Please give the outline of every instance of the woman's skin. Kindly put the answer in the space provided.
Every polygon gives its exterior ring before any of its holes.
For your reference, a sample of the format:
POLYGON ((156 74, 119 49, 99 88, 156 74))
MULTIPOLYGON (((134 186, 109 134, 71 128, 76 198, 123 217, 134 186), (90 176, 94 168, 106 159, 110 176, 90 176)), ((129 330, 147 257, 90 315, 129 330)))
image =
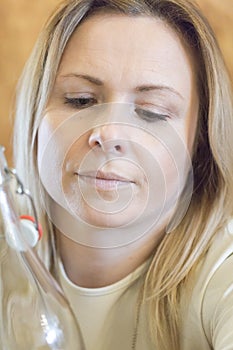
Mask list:
MULTIPOLYGON (((177 183, 177 171, 185 166, 184 156, 178 152, 177 159, 173 159, 167 149, 154 135, 162 135, 168 126, 175 132, 169 134, 167 141, 174 154, 178 138, 191 154, 195 135, 198 110, 198 93, 195 78, 195 63, 189 49, 175 31, 159 19, 147 17, 130 17, 119 15, 103 15, 99 14, 86 20, 78 27, 69 41, 61 61, 54 87, 39 130, 38 143, 38 156, 39 162, 43 159, 45 146, 57 128, 72 115, 77 112, 82 133, 70 145, 62 160, 61 181, 64 195, 68 206, 80 223, 80 230, 84 230, 81 222, 86 221, 85 231, 87 235, 94 229, 97 238, 99 229, 114 229, 110 234, 114 236, 126 229, 131 231, 133 236, 135 229, 143 229, 145 223, 153 218, 162 205, 163 193, 161 184, 165 182, 166 192, 165 205, 171 202, 172 194, 177 183), (127 114, 127 126, 122 116, 118 120, 116 111, 130 112, 131 106, 135 106, 133 117, 127 114), (129 204, 122 210, 108 210, 121 201, 129 204), (104 123, 100 123, 94 117, 105 113, 104 123), (88 107, 93 107, 93 115, 84 117, 88 107), (157 174, 152 161, 159 166, 157 174), (171 135, 176 135, 170 141, 171 135), (148 114, 141 111, 153 112, 148 114), (158 177, 162 176, 160 183, 158 177)), ((56 231, 61 258, 68 276, 74 283, 84 287, 94 288, 109 285, 125 277, 148 258, 163 236, 171 207, 150 232, 120 246, 104 248, 80 244, 79 240, 69 236, 69 225, 66 232, 56 231)), ((60 149, 65 145, 59 141, 56 146, 60 149)), ((52 191, 56 181, 50 183, 52 191)), ((45 168, 52 174, 49 166, 45 168)), ((70 126, 70 133, 74 127, 70 126)))

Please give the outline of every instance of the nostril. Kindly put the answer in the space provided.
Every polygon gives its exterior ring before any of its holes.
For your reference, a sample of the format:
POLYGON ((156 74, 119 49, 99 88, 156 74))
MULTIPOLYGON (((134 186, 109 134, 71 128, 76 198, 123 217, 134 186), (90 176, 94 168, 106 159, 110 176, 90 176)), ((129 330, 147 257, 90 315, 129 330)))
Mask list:
POLYGON ((120 145, 116 145, 115 148, 116 151, 121 151, 121 146, 120 145))
POLYGON ((124 147, 120 138, 113 134, 112 130, 108 127, 101 127, 103 128, 94 129, 89 136, 88 143, 91 148, 100 149, 98 150, 102 149, 103 152, 114 152, 119 154, 119 153, 123 152, 124 148, 124 147))
POLYGON ((99 147, 101 147, 101 143, 100 142, 96 140, 94 144, 94 146, 99 147))
POLYGON ((100 135, 99 130, 92 130, 91 134, 89 136, 88 143, 91 148, 97 147, 100 148, 102 147, 102 143, 100 135))

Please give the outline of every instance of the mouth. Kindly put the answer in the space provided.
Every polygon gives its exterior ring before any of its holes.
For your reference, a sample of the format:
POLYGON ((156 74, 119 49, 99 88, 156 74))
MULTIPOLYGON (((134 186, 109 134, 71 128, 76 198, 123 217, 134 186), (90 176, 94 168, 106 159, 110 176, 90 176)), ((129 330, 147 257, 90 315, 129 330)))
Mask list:
POLYGON ((83 181, 87 184, 94 187, 98 190, 110 191, 115 190, 116 190, 120 187, 127 186, 134 184, 135 184, 135 182, 121 175, 110 172, 97 171, 95 172, 91 171, 89 172, 76 172, 75 175, 77 175, 79 179, 83 181))

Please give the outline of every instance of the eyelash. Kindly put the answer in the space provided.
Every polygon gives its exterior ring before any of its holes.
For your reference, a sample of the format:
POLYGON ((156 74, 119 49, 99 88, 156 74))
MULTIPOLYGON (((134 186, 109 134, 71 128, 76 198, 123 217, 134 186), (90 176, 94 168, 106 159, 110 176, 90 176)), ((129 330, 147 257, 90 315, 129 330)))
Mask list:
POLYGON ((166 121, 169 117, 168 115, 164 114, 156 113, 149 110, 140 108, 136 108, 135 111, 142 119, 148 122, 162 121, 166 121))
POLYGON ((72 98, 65 97, 65 104, 67 104, 77 109, 83 109, 92 106, 97 103, 97 101, 96 99, 91 97, 89 99, 88 97, 72 98))
MULTIPOLYGON (((67 104, 77 109, 84 109, 89 107, 92 106, 98 102, 95 98, 88 98, 84 97, 76 98, 71 98, 65 97, 65 104, 67 104)), ((162 121, 166 121, 169 117, 167 115, 153 112, 149 110, 140 108, 136 108, 135 111, 139 117, 148 122, 162 121)))

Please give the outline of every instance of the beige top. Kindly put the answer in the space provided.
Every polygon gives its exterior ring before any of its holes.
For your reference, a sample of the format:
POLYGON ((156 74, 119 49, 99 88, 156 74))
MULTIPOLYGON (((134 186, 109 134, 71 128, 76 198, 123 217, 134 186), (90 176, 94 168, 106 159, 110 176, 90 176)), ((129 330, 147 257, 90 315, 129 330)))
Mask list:
MULTIPOLYGON (((73 284, 67 277, 61 264, 60 271, 61 284, 79 322, 87 350, 128 350, 132 349, 133 338, 137 332, 136 350, 155 350, 149 339, 146 315, 141 309, 138 327, 136 327, 137 297, 142 278, 140 278, 147 269, 148 263, 146 263, 121 281, 107 287, 92 289, 82 288, 73 284)), ((184 296, 182 305, 183 309, 182 342, 181 350, 228 350, 233 349, 233 221, 231 221, 223 234, 217 237, 197 275, 191 295, 191 301, 187 304, 184 296)))

